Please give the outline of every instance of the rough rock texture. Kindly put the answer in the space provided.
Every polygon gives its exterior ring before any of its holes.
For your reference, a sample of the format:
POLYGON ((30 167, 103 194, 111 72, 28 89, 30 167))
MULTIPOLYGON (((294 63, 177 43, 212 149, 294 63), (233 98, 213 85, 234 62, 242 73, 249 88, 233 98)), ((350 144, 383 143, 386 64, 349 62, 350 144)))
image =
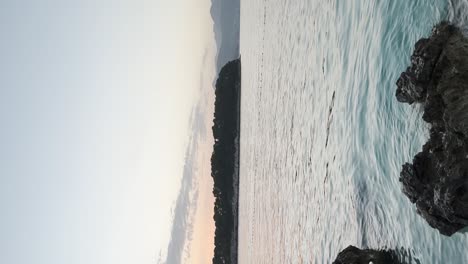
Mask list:
POLYGON ((416 43, 414 52, 411 58, 411 65, 401 76, 397 82, 396 96, 398 101, 409 103, 421 103, 424 108, 423 119, 431 125, 430 138, 424 146, 422 151, 415 156, 412 164, 408 163, 404 164, 400 176, 400 180, 403 185, 403 191, 416 206, 419 214, 434 228, 438 229, 443 234, 449 236, 468 225, 468 75, 468 41, 455 26, 443 22, 435 27, 430 38, 420 40, 416 43))
POLYGON ((397 255, 392 251, 384 250, 380 250, 364 249, 362 250, 353 246, 350 246, 345 249, 339 253, 336 259, 332 264, 367 264, 371 263, 376 264, 399 264, 401 263, 398 259, 397 255))

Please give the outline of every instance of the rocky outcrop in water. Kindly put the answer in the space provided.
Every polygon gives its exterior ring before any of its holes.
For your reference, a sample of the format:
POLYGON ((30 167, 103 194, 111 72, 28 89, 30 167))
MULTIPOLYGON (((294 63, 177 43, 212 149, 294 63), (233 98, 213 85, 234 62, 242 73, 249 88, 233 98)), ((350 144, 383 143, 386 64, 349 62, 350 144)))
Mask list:
POLYGON ((398 258, 394 251, 386 250, 361 249, 356 247, 352 246, 348 246, 348 247, 339 253, 336 259, 332 264, 367 264, 371 263, 376 264, 398 264, 402 263, 398 260, 398 258))
POLYGON ((424 146, 422 151, 415 156, 412 164, 408 163, 404 164, 400 176, 405 195, 416 205, 418 213, 434 228, 438 229, 442 234, 450 236, 468 225, 468 75, 468 41, 456 27, 444 22, 434 27, 431 37, 421 39, 416 43, 414 52, 411 58, 411 66, 402 74, 397 82, 396 96, 398 101, 408 103, 420 103, 424 108, 423 119, 430 124, 430 138, 424 146))

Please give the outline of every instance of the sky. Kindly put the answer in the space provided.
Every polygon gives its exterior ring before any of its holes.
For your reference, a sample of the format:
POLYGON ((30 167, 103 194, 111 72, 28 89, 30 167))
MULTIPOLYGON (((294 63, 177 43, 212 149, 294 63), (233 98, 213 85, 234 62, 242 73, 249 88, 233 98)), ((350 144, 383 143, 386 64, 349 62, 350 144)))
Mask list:
MULTIPOLYGON (((211 130, 214 107, 214 89, 205 89, 200 91, 201 95, 199 100, 191 115, 191 131, 193 131, 187 150, 181 187, 174 209, 174 218, 168 249, 161 252, 160 263, 211 263, 214 251, 214 234, 215 230, 213 218, 214 212, 214 196, 212 195, 213 183, 211 176, 211 156, 214 144, 211 130)), ((202 78, 202 82, 209 82, 214 77, 207 74, 202 78)), ((213 61, 212 66, 216 67, 213 61)))
POLYGON ((210 259, 210 238, 205 235, 213 231, 210 206, 197 206, 210 202, 210 187, 209 170, 206 166, 211 151, 206 129, 209 125, 212 96, 208 90, 214 77, 214 52, 209 0, 136 0, 52 1, 18 0, 0 2, 0 53, 2 60, 0 72, 0 207, 0 263, 72 264, 77 263, 156 263, 163 258, 169 258, 167 250, 173 236, 177 201, 184 182, 184 171, 192 167, 191 191, 197 210, 190 210, 190 243, 184 243, 185 259, 210 259), (187 158, 192 145, 197 149, 187 158))

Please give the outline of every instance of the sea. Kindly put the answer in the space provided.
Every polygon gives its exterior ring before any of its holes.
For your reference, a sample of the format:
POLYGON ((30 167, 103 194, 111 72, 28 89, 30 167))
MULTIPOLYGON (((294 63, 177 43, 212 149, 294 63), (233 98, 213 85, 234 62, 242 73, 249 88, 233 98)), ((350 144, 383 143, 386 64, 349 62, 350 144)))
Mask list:
POLYGON ((240 15, 240 51, 242 59, 242 80, 240 148, 239 227, 239 263, 331 263, 339 252, 350 244, 358 247, 396 250, 409 263, 436 263, 461 264, 468 263, 468 234, 457 233, 451 237, 444 236, 429 226, 402 192, 399 177, 402 164, 410 162, 428 138, 428 126, 421 119, 422 112, 419 107, 398 103, 395 98, 396 80, 410 63, 410 56, 417 40, 430 34, 432 27, 441 20, 449 20, 465 29, 468 22, 468 1, 458 0, 242 0, 240 15))

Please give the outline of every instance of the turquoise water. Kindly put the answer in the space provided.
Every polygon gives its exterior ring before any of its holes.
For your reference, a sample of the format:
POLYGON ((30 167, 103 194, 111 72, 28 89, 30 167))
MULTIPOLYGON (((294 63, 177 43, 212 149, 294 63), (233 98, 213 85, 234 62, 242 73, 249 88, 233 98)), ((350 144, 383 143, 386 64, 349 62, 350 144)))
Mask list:
POLYGON ((415 41, 424 36, 428 36, 433 25, 443 19, 450 19, 464 28, 467 24, 467 1, 427 0, 250 0, 241 2, 241 18, 240 49, 242 56, 242 93, 239 228, 239 263, 331 263, 339 251, 351 244, 362 247, 398 249, 403 254, 411 254, 412 263, 468 263, 468 234, 457 234, 451 237, 442 236, 417 215, 415 208, 403 194, 398 180, 401 165, 419 152, 428 135, 428 128, 421 119, 421 109, 398 103, 394 96, 398 76, 408 66, 415 41))

